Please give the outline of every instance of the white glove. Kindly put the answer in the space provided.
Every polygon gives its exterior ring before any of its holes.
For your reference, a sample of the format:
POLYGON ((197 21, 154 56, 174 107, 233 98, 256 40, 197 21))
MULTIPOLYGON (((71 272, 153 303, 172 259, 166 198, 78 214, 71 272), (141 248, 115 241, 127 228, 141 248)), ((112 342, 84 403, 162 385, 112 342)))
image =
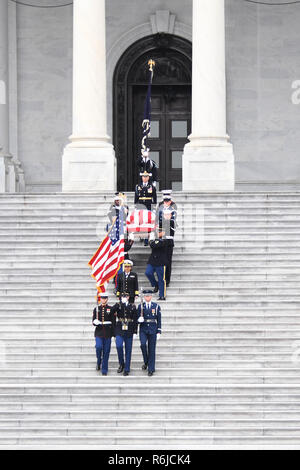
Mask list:
POLYGON ((93 322, 94 325, 97 326, 101 324, 101 322, 97 319, 96 318, 93 322))
POLYGON ((139 317, 138 319, 138 323, 143 323, 144 321, 144 317, 139 317))
POLYGON ((137 334, 133 334, 133 338, 136 339, 138 338, 138 335, 137 334))
POLYGON ((159 340, 161 336, 161 333, 157 333, 157 340, 159 340))

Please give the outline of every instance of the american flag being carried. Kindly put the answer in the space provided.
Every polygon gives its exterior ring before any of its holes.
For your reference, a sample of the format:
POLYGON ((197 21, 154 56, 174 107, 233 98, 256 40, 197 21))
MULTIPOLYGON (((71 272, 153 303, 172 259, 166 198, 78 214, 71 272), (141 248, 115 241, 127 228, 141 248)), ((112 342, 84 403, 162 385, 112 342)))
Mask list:
POLYGON ((101 243, 98 249, 91 259, 88 264, 92 269, 92 276, 96 281, 97 290, 100 292, 105 292, 107 283, 116 275, 121 265, 124 261, 124 211, 118 211, 110 230, 101 243))

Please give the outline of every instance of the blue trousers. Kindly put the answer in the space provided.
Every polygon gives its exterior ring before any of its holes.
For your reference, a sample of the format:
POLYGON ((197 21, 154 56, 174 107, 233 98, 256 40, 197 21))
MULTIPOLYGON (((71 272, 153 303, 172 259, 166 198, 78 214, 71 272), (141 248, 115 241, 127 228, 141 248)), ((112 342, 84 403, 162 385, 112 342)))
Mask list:
POLYGON ((159 291, 159 296, 161 297, 165 297, 166 295, 166 286, 165 275, 166 267, 164 266, 155 266, 148 264, 147 265, 145 273, 145 274, 149 280, 152 287, 157 287, 158 285, 159 291), (158 280, 155 279, 154 273, 158 274, 157 275, 158 280))
POLYGON ((144 363, 149 366, 148 367, 148 371, 151 372, 155 372, 155 359, 156 345, 157 335, 152 333, 147 333, 143 331, 140 330, 140 340, 144 363))
POLYGON ((126 336, 117 335, 116 338, 116 345, 118 356, 119 364, 124 367, 124 371, 126 372, 130 372, 130 368, 131 358, 133 340, 133 336, 130 337, 126 336), (124 360, 124 354, 123 345, 125 342, 125 363, 124 360))
POLYGON ((108 369, 108 362, 110 353, 111 345, 111 338, 107 338, 97 337, 95 339, 96 343, 95 347, 96 349, 97 363, 101 368, 101 362, 102 364, 102 373, 106 373, 107 375, 108 369))

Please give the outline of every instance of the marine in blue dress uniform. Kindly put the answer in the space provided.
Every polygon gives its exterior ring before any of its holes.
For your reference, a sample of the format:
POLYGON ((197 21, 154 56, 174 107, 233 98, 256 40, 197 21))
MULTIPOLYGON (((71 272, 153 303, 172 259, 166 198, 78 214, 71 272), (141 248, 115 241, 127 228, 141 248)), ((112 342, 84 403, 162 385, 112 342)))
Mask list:
POLYGON ((140 340, 144 363, 141 369, 146 370, 148 367, 148 376, 152 376, 155 371, 155 366, 156 344, 158 338, 159 340, 161 333, 161 309, 159 305, 152 301, 152 290, 144 290, 144 302, 138 306, 138 319, 140 340))
POLYGON ((108 298, 107 294, 102 293, 100 297, 100 304, 93 311, 93 325, 96 326, 94 334, 95 338, 95 344, 97 360, 96 370, 100 370, 102 362, 102 375, 107 375, 108 371, 108 362, 110 353, 111 345, 111 339, 115 334, 114 330, 115 328, 115 317, 112 306, 108 305, 108 298))
POLYGON ((125 371, 123 375, 128 376, 130 372, 131 354, 132 352, 133 336, 137 334, 137 329, 138 325, 137 320, 137 310, 134 304, 129 303, 129 293, 123 293, 121 297, 121 302, 116 304, 113 308, 116 318, 115 337, 116 335, 116 345, 119 363, 118 373, 125 371), (123 347, 125 343, 125 361, 124 358, 124 352, 123 347))

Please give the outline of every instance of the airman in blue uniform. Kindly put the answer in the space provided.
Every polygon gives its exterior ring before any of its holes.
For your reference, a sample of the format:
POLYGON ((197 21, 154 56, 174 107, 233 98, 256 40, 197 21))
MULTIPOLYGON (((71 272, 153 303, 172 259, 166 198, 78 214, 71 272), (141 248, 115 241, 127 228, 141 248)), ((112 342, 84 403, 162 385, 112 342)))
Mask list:
POLYGON ((153 292, 150 290, 143 291, 144 297, 144 301, 138 307, 138 312, 139 334, 144 363, 141 369, 146 370, 148 367, 148 376, 152 376, 155 371, 155 366, 156 344, 158 338, 159 340, 161 333, 161 309, 159 305, 151 300, 153 292))

